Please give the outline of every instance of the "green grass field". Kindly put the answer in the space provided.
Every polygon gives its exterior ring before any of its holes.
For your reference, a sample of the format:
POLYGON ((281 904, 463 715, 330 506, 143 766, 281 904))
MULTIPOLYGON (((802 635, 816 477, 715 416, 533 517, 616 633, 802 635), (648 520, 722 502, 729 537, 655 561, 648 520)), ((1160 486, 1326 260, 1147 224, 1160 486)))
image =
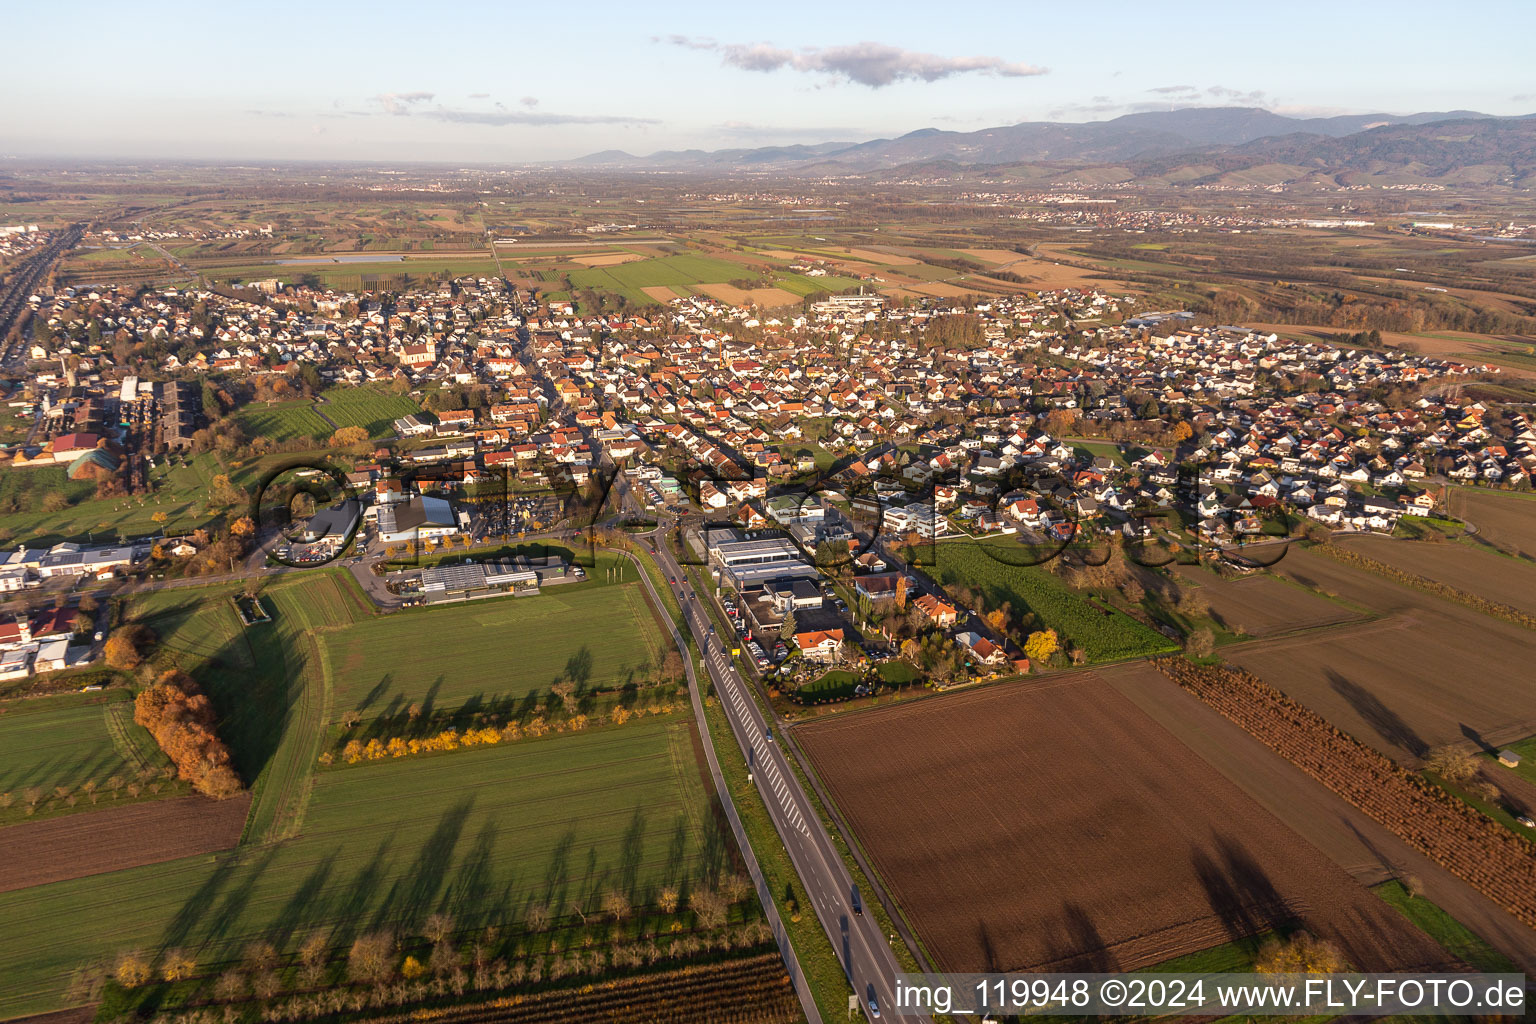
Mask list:
POLYGON ((408 396, 395 394, 375 387, 342 387, 325 392, 320 410, 340 427, 361 426, 369 432, 370 437, 378 438, 392 436, 394 419, 422 411, 417 402, 408 396))
POLYGON ((660 258, 644 260, 607 267, 598 267, 572 271, 569 275, 575 288, 592 288, 602 291, 616 292, 642 304, 655 302, 641 290, 646 287, 669 286, 690 286, 700 283, 721 283, 754 275, 740 264, 687 253, 660 258))
POLYGON ((246 435, 266 437, 281 442, 302 438, 317 439, 331 436, 335 431, 315 410, 312 401, 303 399, 276 403, 253 403, 236 412, 235 419, 246 435))
POLYGON ((175 666, 191 673, 206 689, 220 715, 220 735, 231 748, 237 770, 253 791, 253 807, 247 826, 247 841, 282 838, 302 826, 314 763, 320 752, 331 696, 331 680, 323 659, 320 634, 358 622, 372 613, 350 577, 338 569, 290 575, 268 584, 261 596, 274 621, 244 630, 228 598, 240 589, 232 585, 156 591, 133 597, 127 616, 156 630, 161 642, 153 657, 159 666, 175 666))
POLYGON ((800 274, 788 273, 776 275, 775 286, 796 295, 804 296, 819 292, 838 293, 862 284, 856 279, 833 275, 822 277, 808 277, 800 274))
POLYGON ((530 904, 544 904, 560 917, 573 918, 572 904, 592 909, 609 887, 630 893, 636 903, 649 902, 661 884, 689 884, 727 864, 725 840, 713 824, 685 720, 650 718, 621 727, 459 752, 451 756, 392 761, 324 773, 317 779, 304 833, 281 845, 242 848, 231 854, 199 857, 0 894, 0 920, 28 925, 0 930, 0 1019, 64 1006, 72 972, 129 948, 186 947, 204 964, 237 955, 246 942, 263 937, 288 953, 314 929, 325 929, 339 948, 362 930, 386 928, 412 933, 433 911, 451 912, 463 928, 520 922, 530 904))
POLYGON ((1393 880, 1374 887, 1373 891, 1446 949, 1480 971, 1493 972, 1507 972, 1517 970, 1516 966, 1505 956, 1448 914, 1445 910, 1424 898, 1411 896, 1400 882, 1393 880))
MULTIPOLYGON (((169 765, 146 730, 134 723, 129 691, 113 689, 102 692, 0 702, 0 816, 0 825, 113 805, 135 799, 121 789, 110 788, 109 780, 115 777, 128 784, 144 769, 160 770, 169 765), (40 789, 42 798, 29 816, 27 792, 40 789), (74 805, 56 790, 61 787, 76 799, 74 805), (86 784, 94 784, 94 793, 84 792, 86 784)), ((159 780, 156 791, 145 790, 137 799, 155 798, 186 793, 186 787, 159 780)))
MULTIPOLYGON (((1107 614, 1040 566, 1016 566, 992 557, 979 543, 960 541, 935 544, 937 565, 932 573, 943 583, 965 584, 985 594, 988 609, 1009 602, 1017 612, 1026 609, 1036 614, 1044 625, 1084 650, 1090 661, 1104 661, 1141 656, 1174 649, 1175 645, 1159 633, 1116 609, 1107 614)), ((1009 558, 1006 550, 998 558, 1009 558)))
MULTIPOLYGON (((151 495, 94 499, 94 484, 65 480, 65 466, 0 469, 0 544, 44 547, 65 540, 107 542, 122 537, 148 536, 159 532, 184 533, 208 524, 215 516, 207 510, 208 487, 194 482, 192 471, 172 476, 166 486, 151 495), (55 512, 42 509, 43 498, 51 491, 61 491, 70 503, 55 512), (154 518, 163 513, 163 524, 154 518)), ((156 469, 152 475, 158 480, 167 479, 164 469, 156 469)))
POLYGON ((558 681, 583 651, 589 656, 588 687, 621 686, 643 660, 655 666, 663 654, 661 634, 638 585, 598 586, 595 582, 547 587, 538 596, 494 600, 411 611, 366 622, 324 636, 324 654, 337 680, 333 719, 355 710, 365 717, 394 714, 415 703, 427 708, 456 709, 469 700, 519 702, 558 681))

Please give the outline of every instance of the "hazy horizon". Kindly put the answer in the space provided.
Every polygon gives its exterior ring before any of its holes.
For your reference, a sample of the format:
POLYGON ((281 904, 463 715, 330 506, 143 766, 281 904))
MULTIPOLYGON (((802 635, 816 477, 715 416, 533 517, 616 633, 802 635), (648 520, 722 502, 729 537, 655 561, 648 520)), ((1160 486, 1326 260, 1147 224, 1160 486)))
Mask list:
POLYGON ((1135 112, 1203 106, 1257 107, 1296 117, 1466 109, 1497 116, 1526 115, 1536 104, 1520 50, 1488 46, 1487 26, 1514 40, 1536 25, 1536 10, 1527 4, 1499 3, 1478 18, 1442 22, 1437 5, 1406 3, 1388 20, 1371 11, 1318 3, 1295 4, 1257 39, 1219 4, 1191 4, 1174 24, 1138 5, 1110 4, 1087 23, 1075 10, 1017 4, 939 22, 920 5, 784 6, 773 26, 712 5, 678 4, 659 11, 601 7, 577 24, 559 12, 476 5, 454 11, 452 21, 399 3, 313 7, 279 2, 261 14, 153 2, 129 19, 102 4, 12 12, 16 39, 68 41, 81 23, 102 24, 101 42, 83 43, 64 76, 54 46, 28 45, 0 69, 7 104, 0 114, 0 156, 42 158, 469 163, 523 164, 571 159, 602 150, 714 149, 890 138, 923 128, 965 131, 1029 121, 1089 122, 1135 112), (442 43, 425 50, 410 24, 436 18, 442 43))

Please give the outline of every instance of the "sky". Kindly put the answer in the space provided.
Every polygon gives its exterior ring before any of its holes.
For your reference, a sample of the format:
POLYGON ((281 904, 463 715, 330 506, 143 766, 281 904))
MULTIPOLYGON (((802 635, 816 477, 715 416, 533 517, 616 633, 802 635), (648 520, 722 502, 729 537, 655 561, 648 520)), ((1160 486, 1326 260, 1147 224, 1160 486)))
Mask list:
POLYGON ((962 131, 1035 120, 1090 122, 1142 110, 1192 106, 1257 106, 1290 115, 1470 109, 1500 116, 1536 112, 1536 84, 1527 41, 1536 35, 1536 0, 1495 0, 1464 8, 1439 2, 1297 1, 1265 6, 1199 2, 999 3, 633 3, 397 3, 392 0, 276 0, 255 4, 10 0, 6 20, 11 45, 0 63, 0 157, 120 157, 173 159, 537 163, 606 150, 712 149, 891 137, 925 127, 962 131))

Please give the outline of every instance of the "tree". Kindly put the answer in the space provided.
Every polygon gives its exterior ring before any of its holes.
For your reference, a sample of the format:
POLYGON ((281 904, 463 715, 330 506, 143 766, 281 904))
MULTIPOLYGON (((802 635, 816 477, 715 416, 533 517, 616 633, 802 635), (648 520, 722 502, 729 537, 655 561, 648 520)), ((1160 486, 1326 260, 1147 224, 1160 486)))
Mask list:
POLYGON ((113 974, 118 983, 128 988, 138 987, 148 982, 151 976, 150 964, 143 955, 135 951, 122 954, 117 961, 113 974))
POLYGON ((1302 931, 1295 934, 1285 941, 1270 940, 1261 947, 1254 965, 1255 972, 1263 973, 1292 974, 1316 974, 1335 973, 1345 969, 1346 963, 1342 954, 1336 946, 1302 931))
POLYGON ((192 957, 182 950, 178 949, 170 949, 164 953, 161 970, 164 980, 168 982, 179 981, 192 976, 196 969, 196 964, 192 957))
POLYGON ((1447 781, 1456 782, 1463 782, 1477 775, 1479 766, 1477 759, 1472 753, 1453 745, 1441 745, 1430 750, 1426 757, 1425 767, 1447 781))
POLYGON ((631 912, 631 903, 628 896, 616 889, 609 889, 604 895, 602 901, 602 908, 605 913, 610 915, 615 922, 620 922, 628 918, 631 912))
POLYGON ((668 915, 676 912, 679 902, 679 893, 675 886, 664 886, 657 897, 658 908, 668 915))
POLYGON ((340 448, 350 447, 364 443, 368 440, 368 433, 366 429, 360 426, 346 426, 338 429, 332 437, 330 443, 331 447, 340 448))
POLYGON ((1000 634, 1006 633, 1007 623, 1007 617, 1005 612, 1000 608, 987 613, 984 617, 985 622, 995 631, 1000 634))
POLYGON ((1201 658, 1209 657, 1214 651, 1214 637, 1211 629, 1207 627, 1201 627, 1190 634, 1186 641, 1185 648, 1187 654, 1192 657, 1201 658))
POLYGON ((431 915, 427 918, 422 931, 422 935, 434 944, 442 943, 453 934, 455 921, 451 915, 439 912, 431 915))
POLYGON ((1055 630, 1044 630, 1030 633, 1026 640, 1024 650, 1027 657, 1033 662, 1046 662, 1059 648, 1059 642, 1055 630))
POLYGON ((367 984, 382 984, 388 981, 393 973, 393 937, 387 932, 375 932, 358 937, 353 943, 348 955, 348 977, 355 981, 367 984))
POLYGON ((44 497, 42 503, 43 510, 51 512, 60 511, 69 506, 69 501, 66 495, 61 491, 51 490, 44 497))
POLYGON ((779 637, 786 642, 793 638, 797 630, 795 615, 792 609, 785 614, 779 630, 779 637))
POLYGON ((156 639, 153 631, 144 626, 131 624, 115 629, 106 642, 104 649, 105 660, 110 667, 121 670, 128 671, 138 667, 144 661, 144 650, 156 639))

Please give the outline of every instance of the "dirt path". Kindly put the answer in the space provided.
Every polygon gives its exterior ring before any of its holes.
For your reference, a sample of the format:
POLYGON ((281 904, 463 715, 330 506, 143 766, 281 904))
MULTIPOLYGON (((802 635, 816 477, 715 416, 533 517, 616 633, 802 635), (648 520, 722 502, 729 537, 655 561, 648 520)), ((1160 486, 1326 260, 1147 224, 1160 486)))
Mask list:
POLYGON ((1416 875, 1424 884, 1425 896, 1514 960, 1525 972, 1536 972, 1536 933, 1351 805, 1336 796, 1225 717, 1185 691, 1148 664, 1136 663, 1099 669, 1097 673, 1261 805, 1362 883, 1370 886, 1404 874, 1416 875))

